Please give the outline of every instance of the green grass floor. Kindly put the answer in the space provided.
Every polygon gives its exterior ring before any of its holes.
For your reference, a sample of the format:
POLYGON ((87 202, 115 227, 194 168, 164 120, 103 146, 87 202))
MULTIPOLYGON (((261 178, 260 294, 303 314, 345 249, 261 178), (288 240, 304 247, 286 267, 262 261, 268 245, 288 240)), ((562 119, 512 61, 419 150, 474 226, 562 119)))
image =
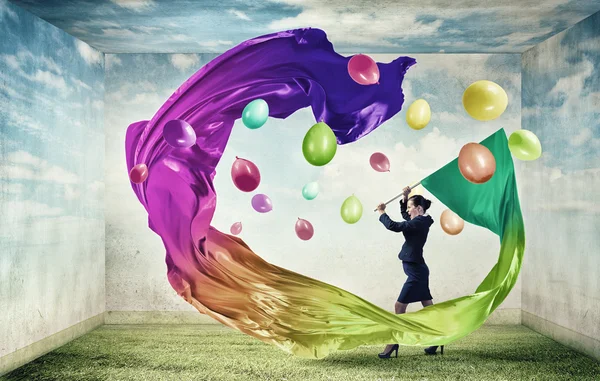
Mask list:
POLYGON ((571 380, 600 380, 600 362, 572 350, 534 332, 523 326, 485 326, 472 334, 446 347, 444 355, 425 356, 419 347, 400 347, 398 358, 383 360, 376 357, 382 346, 364 346, 348 351, 341 351, 319 361, 298 358, 231 329, 218 325, 174 326, 139 326, 104 326, 4 376, 0 380, 49 380, 72 381, 111 380, 300 380, 395 380, 571 380))

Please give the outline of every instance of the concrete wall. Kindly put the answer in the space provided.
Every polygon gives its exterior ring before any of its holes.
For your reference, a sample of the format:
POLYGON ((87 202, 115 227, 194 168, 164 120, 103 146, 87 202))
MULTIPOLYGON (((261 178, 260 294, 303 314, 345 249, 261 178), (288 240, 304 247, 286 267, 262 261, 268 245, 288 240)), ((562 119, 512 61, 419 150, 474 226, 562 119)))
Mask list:
POLYGON ((102 324, 105 305, 104 279, 105 269, 103 182, 104 146, 103 116, 104 80, 103 55, 64 32, 4 0, 0 1, 0 372, 32 359, 73 337, 77 330, 68 330, 81 324, 88 328, 102 324), (54 337, 50 342, 43 339, 54 337))
POLYGON ((522 277, 522 305, 524 323, 539 331, 575 347, 600 359, 600 12, 592 16, 524 53, 522 57, 522 102, 523 108, 522 127, 532 131, 540 138, 544 151, 542 159, 522 164, 521 169, 528 176, 522 176, 522 204, 526 219, 527 246, 522 277))
MULTIPOLYGON (((249 130, 239 123, 235 126, 227 148, 217 170, 215 185, 218 195, 213 226, 226 232, 234 222, 241 221, 243 225, 241 236, 255 252, 270 262, 343 288, 391 311, 405 279, 397 254, 403 242, 402 236, 385 230, 371 208, 397 194, 403 186, 427 176, 457 156, 461 147, 468 142, 481 140, 503 127, 508 134, 521 127, 520 55, 414 55, 418 64, 409 70, 404 85, 406 101, 403 111, 376 131, 356 143, 340 146, 333 161, 325 167, 312 167, 303 158, 300 147, 304 135, 314 122, 311 112, 305 108, 285 120, 270 119, 260 130, 249 130), (499 120, 483 123, 470 118, 464 111, 461 101, 464 89, 479 78, 498 82, 509 94, 509 107, 499 120), (229 173, 236 155, 251 160, 261 169, 262 180, 259 191, 268 194, 274 204, 273 212, 264 214, 255 213, 250 205, 251 194, 243 194, 233 186, 229 173), (417 98, 425 98, 430 104, 433 114, 431 123, 421 131, 410 130, 405 121, 405 110, 417 98), (345 224, 338 213, 343 200, 354 193, 362 202, 365 210, 362 219, 354 225, 345 224), (377 173, 369 167, 369 156, 376 151, 386 153, 393 167, 390 173, 377 173), (309 241, 300 241, 294 234, 294 224, 298 217, 309 219, 315 228, 315 236, 309 241), (300 194, 303 184, 318 180, 322 191, 314 201, 305 201, 300 194)), ((131 190, 126 170, 123 145, 126 127, 132 122, 149 119, 178 86, 214 56, 189 54, 106 54, 106 281, 107 323, 143 322, 200 321, 201 315, 176 295, 167 281, 163 242, 147 226, 147 214, 131 190)), ((497 237, 481 228, 469 224, 459 236, 446 236, 439 224, 439 217, 445 207, 435 199, 430 212, 436 221, 427 244, 425 255, 431 271, 430 287, 436 303, 472 293, 493 266, 498 256, 499 241, 497 237)), ((491 321, 519 323, 521 302, 520 282, 491 321)), ((374 55, 375 60, 388 62, 397 55, 374 55)), ((390 206, 390 216, 401 219, 396 203, 390 206)), ((411 304, 409 311, 421 308, 411 304)))

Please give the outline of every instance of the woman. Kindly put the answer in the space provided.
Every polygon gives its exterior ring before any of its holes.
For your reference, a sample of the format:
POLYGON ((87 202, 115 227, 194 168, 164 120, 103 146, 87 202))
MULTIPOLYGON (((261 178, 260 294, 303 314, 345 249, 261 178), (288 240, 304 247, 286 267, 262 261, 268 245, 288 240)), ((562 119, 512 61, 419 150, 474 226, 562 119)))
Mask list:
MULTIPOLYGON (((402 216, 406 221, 398 222, 391 220, 385 211, 386 205, 382 203, 376 208, 380 213, 380 220, 388 230, 404 233, 405 241, 398 257, 402 261, 404 272, 408 277, 395 304, 395 314, 405 313, 409 303, 420 301, 424 307, 434 304, 429 288, 429 270, 423 258, 423 248, 426 242, 429 230, 434 221, 431 217, 425 213, 432 202, 419 195, 408 198, 411 188, 406 186, 403 190, 403 197, 400 202, 402 216)), ((390 358, 394 350, 397 358, 399 344, 389 344, 378 356, 382 358, 390 358)), ((438 347, 434 346, 425 349, 425 354, 435 354, 438 347)), ((443 355, 443 345, 440 351, 443 355)))

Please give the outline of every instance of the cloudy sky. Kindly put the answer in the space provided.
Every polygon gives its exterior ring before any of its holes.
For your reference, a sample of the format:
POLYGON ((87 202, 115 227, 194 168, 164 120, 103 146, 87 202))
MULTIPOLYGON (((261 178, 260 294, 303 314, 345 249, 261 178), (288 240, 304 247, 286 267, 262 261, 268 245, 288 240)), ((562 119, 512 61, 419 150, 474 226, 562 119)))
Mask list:
POLYGON ((361 51, 371 53, 418 52, 522 52, 600 10, 600 4, 595 0, 506 0, 502 1, 446 0, 412 0, 400 2, 381 0, 365 2, 361 0, 337 0, 324 2, 319 0, 208 0, 199 2, 194 0, 84 0, 75 2, 56 0, 10 0, 103 52, 126 53, 153 52, 174 53, 222 52, 243 41, 259 35, 301 27, 317 27, 325 30, 339 52, 361 51))
POLYGON ((600 214, 600 157, 598 153, 600 149, 600 12, 572 28, 546 41, 523 55, 523 123, 522 127, 536 133, 542 143, 544 154, 540 160, 524 164, 523 168, 533 175, 524 179, 523 185, 530 190, 524 194, 545 194, 530 201, 544 209, 582 212, 600 214))
POLYGON ((9 220, 23 218, 27 216, 61 216, 74 215, 100 218, 103 213, 101 202, 96 202, 103 187, 102 169, 104 72, 102 54, 58 29, 40 20, 36 20, 30 14, 2 0, 0 4, 0 33, 3 37, 0 41, 0 137, 2 143, 2 160, 0 164, 3 192, 3 206, 8 212, 9 220))

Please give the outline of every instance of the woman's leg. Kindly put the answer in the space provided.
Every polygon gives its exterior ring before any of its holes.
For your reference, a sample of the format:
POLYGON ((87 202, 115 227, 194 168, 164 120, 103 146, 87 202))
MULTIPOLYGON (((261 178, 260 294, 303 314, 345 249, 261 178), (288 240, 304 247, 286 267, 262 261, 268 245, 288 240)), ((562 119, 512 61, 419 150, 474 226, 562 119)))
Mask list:
MULTIPOLYGON (((399 302, 397 300, 394 307, 396 315, 397 314, 401 314, 405 313, 407 308, 408 304, 399 302)), ((394 345, 395 344, 387 344, 385 348, 383 352, 383 353, 387 353, 394 345)))
MULTIPOLYGON (((425 349, 425 352, 429 354, 435 354, 436 350, 437 350, 438 346, 432 346, 425 349)), ((421 302, 424 308, 428 306, 433 305, 433 301, 431 300, 424 300, 422 301, 421 302)), ((443 347, 442 349, 442 354, 443 352, 443 347)))

